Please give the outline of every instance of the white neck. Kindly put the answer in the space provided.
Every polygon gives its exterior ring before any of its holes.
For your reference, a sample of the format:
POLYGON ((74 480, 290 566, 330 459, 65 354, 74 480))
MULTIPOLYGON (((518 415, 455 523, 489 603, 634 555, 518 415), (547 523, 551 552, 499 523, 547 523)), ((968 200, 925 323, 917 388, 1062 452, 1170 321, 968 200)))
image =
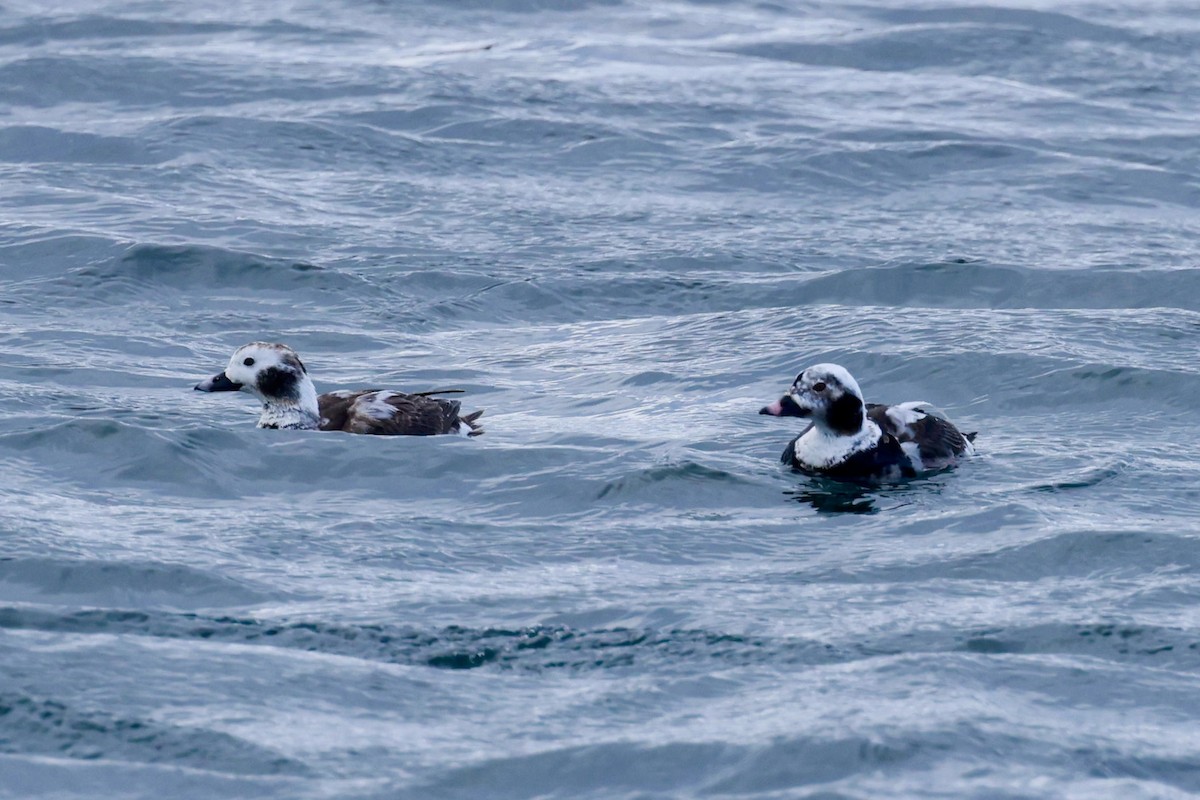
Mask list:
POLYGON ((258 395, 264 405, 257 425, 261 428, 271 428, 313 430, 319 429, 320 419, 318 401, 314 385, 308 376, 304 375, 297 385, 298 395, 296 400, 258 395))
POLYGON ((850 435, 842 435, 837 433, 818 422, 796 442, 796 455, 803 463, 816 468, 827 468, 839 463, 858 450, 867 449, 873 446, 881 436, 880 428, 872 420, 866 419, 858 432, 850 435))

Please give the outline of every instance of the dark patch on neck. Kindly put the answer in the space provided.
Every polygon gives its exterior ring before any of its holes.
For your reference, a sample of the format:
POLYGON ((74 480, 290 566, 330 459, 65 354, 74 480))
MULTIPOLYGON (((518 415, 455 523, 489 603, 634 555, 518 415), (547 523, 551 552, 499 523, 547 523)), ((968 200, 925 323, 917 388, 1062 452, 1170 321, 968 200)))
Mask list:
POLYGON ((285 365, 290 367, 302 374, 306 374, 307 373, 306 369, 296 353, 285 353, 281 358, 281 362, 285 365))
POLYGON ((859 432, 863 423, 863 406, 861 400, 850 392, 847 392, 830 404, 826 417, 826 422, 829 428, 840 435, 852 435, 859 432))
POLYGON ((294 402, 299 400, 298 377, 295 372, 277 367, 272 367, 262 371, 257 377, 256 384, 259 391, 264 397, 294 402))

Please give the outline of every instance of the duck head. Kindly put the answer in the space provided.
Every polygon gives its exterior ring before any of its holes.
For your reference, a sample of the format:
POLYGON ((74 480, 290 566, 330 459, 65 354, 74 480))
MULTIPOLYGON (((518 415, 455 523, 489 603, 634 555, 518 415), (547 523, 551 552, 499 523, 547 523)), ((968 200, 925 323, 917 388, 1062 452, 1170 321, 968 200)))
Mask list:
POLYGON ((225 392, 245 390, 255 395, 263 404, 263 413, 259 423, 259 427, 316 428, 319 421, 318 403, 314 386, 297 354, 287 345, 259 342, 253 342, 236 349, 225 370, 195 385, 194 390, 206 392, 225 392))
POLYGON ((824 433, 845 436, 859 434, 864 422, 864 405, 861 391, 857 383, 847 370, 839 365, 824 363, 809 367, 799 373, 787 393, 778 400, 762 408, 760 414, 779 416, 791 416, 810 419, 824 433))

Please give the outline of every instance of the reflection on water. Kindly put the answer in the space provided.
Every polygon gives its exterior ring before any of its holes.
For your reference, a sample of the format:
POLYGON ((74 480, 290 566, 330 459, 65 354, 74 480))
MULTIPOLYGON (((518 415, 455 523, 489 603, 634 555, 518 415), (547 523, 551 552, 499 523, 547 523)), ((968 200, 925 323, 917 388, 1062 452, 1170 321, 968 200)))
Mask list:
POLYGON ((797 502, 808 504, 820 513, 842 513, 873 514, 879 511, 875 501, 879 490, 851 483, 846 483, 819 478, 812 478, 794 489, 783 493, 797 502))
POLYGON ((954 470, 950 469, 936 474, 889 484, 869 484, 841 481, 818 476, 809 477, 795 488, 783 493, 795 501, 809 505, 820 513, 843 513, 872 514, 909 505, 919 497, 941 494, 946 479, 952 479, 954 470))

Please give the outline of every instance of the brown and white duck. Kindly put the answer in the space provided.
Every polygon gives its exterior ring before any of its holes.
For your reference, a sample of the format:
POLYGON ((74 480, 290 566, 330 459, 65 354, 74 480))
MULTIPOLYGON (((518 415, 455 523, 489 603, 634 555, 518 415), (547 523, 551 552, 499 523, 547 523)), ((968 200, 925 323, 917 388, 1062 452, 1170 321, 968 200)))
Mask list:
POLYGON ((428 435, 456 433, 473 436, 483 432, 477 421, 483 410, 461 415, 459 402, 434 396, 459 390, 407 393, 372 389, 334 392, 318 395, 305 367, 293 349, 281 344, 252 342, 237 349, 224 370, 196 385, 195 390, 206 392, 249 391, 263 403, 258 428, 335 431, 380 435, 428 435))
POLYGON ((908 478, 954 466, 962 457, 974 454, 974 433, 964 434, 935 407, 923 401, 907 402, 895 405, 865 404, 858 384, 846 369, 838 365, 825 363, 812 366, 799 373, 786 395, 760 410, 761 414, 799 417, 811 420, 810 425, 785 448, 781 460, 797 470, 842 480, 878 482, 908 478))

